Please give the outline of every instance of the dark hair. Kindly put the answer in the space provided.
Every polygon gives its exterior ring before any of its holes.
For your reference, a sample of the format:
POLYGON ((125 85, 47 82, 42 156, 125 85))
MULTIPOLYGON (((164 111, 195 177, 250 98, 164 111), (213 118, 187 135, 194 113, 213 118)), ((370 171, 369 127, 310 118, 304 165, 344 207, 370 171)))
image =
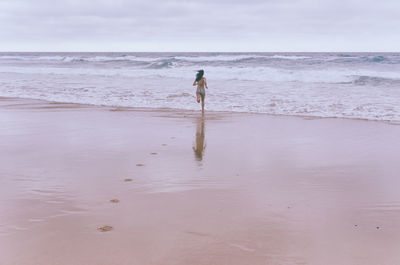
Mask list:
POLYGON ((204 74, 204 70, 198 70, 197 74, 196 75, 196 80, 197 82, 201 80, 204 74))

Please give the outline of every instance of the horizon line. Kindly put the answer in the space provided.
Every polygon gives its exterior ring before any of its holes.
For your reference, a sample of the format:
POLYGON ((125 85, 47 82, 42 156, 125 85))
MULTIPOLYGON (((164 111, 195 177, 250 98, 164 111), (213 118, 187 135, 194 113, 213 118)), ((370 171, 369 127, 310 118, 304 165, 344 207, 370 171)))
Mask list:
POLYGON ((39 51, 17 50, 14 51, 11 50, 7 51, 0 51, 0 53, 400 53, 400 51, 350 51, 352 50, 346 51, 59 51, 53 50, 45 51, 39 51))

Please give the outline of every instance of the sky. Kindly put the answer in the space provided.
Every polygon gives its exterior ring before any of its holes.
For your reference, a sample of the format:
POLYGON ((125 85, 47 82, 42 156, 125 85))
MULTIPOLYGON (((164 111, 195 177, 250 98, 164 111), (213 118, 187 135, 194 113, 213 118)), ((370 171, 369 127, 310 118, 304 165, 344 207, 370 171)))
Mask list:
POLYGON ((369 51, 396 52, 400 51, 400 1, 396 0, 255 0, 61 0, 0 0, 0 51, 119 51, 123 52, 148 51, 183 51, 250 52, 254 51, 274 52, 369 51))

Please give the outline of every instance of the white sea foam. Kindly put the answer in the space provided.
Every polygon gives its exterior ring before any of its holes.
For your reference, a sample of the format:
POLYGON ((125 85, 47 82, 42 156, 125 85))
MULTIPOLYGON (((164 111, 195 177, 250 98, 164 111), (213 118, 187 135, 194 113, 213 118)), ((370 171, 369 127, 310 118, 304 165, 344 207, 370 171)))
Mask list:
POLYGON ((252 54, 244 55, 246 54, 240 54, 236 55, 214 55, 202 56, 198 56, 192 55, 194 56, 178 56, 174 57, 175 59, 182 60, 197 62, 218 61, 227 61, 225 62, 232 61, 236 61, 245 59, 262 58, 268 58, 268 56, 264 56, 252 54))
POLYGON ((273 58, 280 59, 295 60, 308 59, 312 57, 306 56, 296 56, 280 55, 274 55, 270 57, 273 58))
MULTIPOLYGON (((360 81, 360 78, 364 78, 364 81, 375 78, 375 80, 382 79, 390 79, 400 81, 400 72, 390 71, 380 71, 364 69, 355 69, 351 70, 343 68, 329 69, 317 69, 313 70, 309 69, 297 70, 283 69, 267 67, 247 67, 249 68, 233 67, 228 68, 211 66, 207 68, 208 77, 215 80, 233 81, 231 80, 252 81, 291 82, 316 83, 327 83, 336 84, 360 81)), ((165 62, 155 62, 147 68, 95 68, 73 67, 74 68, 47 66, 39 67, 34 66, 30 67, 14 66, 0 66, 0 73, 40 74, 75 75, 104 76, 148 77, 151 78, 155 77, 176 78, 191 78, 198 69, 193 67, 164 69, 165 62), (155 71, 158 67, 159 71, 155 71)), ((175 65, 172 61, 169 66, 173 67, 175 65)))

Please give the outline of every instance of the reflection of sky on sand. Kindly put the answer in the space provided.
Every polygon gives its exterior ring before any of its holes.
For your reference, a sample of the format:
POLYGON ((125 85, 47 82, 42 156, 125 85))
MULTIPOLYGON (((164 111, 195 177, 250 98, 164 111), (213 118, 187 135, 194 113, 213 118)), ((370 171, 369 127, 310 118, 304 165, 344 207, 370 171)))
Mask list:
POLYGON ((26 170, 24 173, 18 166, 14 166, 21 174, 13 174, 12 171, 13 166, 3 166, 1 172, 4 177, 2 178, 0 191, 1 195, 0 206, 0 233, 7 235, 20 231, 33 229, 46 223, 55 218, 71 215, 80 214, 86 212, 89 207, 88 202, 79 198, 76 193, 72 190, 68 178, 63 177, 59 178, 45 170, 35 169, 32 164, 29 165, 28 161, 19 160, 26 165, 26 170))

